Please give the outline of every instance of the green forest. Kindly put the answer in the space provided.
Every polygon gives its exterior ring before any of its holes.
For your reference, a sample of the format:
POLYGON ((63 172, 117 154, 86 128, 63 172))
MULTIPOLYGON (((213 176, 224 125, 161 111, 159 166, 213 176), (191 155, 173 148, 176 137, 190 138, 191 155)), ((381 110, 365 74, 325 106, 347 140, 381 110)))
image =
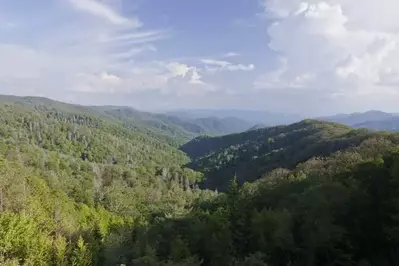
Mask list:
POLYGON ((43 98, 1 96, 0 104, 0 265, 62 265, 89 266, 111 265, 156 266, 380 266, 399 265, 399 134, 385 132, 373 132, 363 129, 355 129, 335 123, 306 120, 291 125, 244 130, 238 127, 235 120, 206 119, 190 120, 166 115, 145 113, 126 107, 99 106, 93 107, 70 105, 43 98))

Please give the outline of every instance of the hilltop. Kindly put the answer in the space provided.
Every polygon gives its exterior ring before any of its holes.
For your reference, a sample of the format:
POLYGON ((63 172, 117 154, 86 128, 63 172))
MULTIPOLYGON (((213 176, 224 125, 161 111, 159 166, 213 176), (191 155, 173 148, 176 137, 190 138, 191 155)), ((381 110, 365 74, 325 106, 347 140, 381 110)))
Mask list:
POLYGON ((291 168, 314 157, 327 157, 337 151, 357 146, 366 139, 371 137, 372 133, 362 129, 355 129, 339 124, 314 120, 306 120, 291 125, 263 128, 241 133, 218 137, 199 137, 182 146, 181 150, 187 154, 193 161, 189 164, 190 168, 203 172, 207 178, 204 182, 203 187, 208 188, 225 190, 230 180, 235 176, 241 182, 258 180, 264 174, 276 168, 291 168))

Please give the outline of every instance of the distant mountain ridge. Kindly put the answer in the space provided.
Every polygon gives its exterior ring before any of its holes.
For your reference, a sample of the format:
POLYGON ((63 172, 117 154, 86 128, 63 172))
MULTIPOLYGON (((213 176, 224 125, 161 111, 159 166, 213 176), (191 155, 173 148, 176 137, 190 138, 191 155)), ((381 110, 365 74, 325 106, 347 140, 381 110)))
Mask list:
POLYGON ((268 127, 264 124, 257 124, 255 125, 247 130, 247 131, 251 131, 260 129, 268 127))
POLYGON ((378 121, 387 120, 392 118, 398 116, 397 114, 387 113, 381 111, 372 110, 362 113, 356 112, 358 113, 344 114, 338 114, 333 116, 323 117, 316 118, 316 119, 324 121, 334 122, 344 124, 349 126, 353 126, 357 124, 365 123, 368 121, 378 121))
POLYGON ((363 113, 339 114, 334 116, 326 117, 322 117, 318 119, 320 120, 339 123, 347 125, 356 128, 365 128, 373 130, 398 131, 399 131, 399 114, 391 113, 387 113, 379 111, 372 110, 363 113))
POLYGON ((361 123, 360 123, 353 125, 353 127, 358 128, 366 128, 374 130, 383 131, 399 131, 399 117, 395 117, 397 116, 391 118, 383 120, 372 121, 368 121, 361 123))
POLYGON ((23 97, 7 95, 0 95, 0 104, 7 105, 13 104, 28 108, 46 111, 54 110, 60 112, 79 114, 86 114, 99 117, 114 122, 119 122, 129 129, 143 133, 166 142, 175 146, 182 144, 199 135, 212 135, 214 136, 242 132, 254 125, 246 121, 231 117, 227 118, 209 117, 194 119, 175 116, 168 114, 160 114, 140 111, 131 107, 121 106, 88 106, 69 104, 42 97, 30 97, 32 96, 23 97))
MULTIPOLYGON (((241 132, 279 125, 285 125, 295 123, 300 121, 304 118, 299 115, 282 114, 259 110, 210 110, 206 109, 180 110, 171 111, 164 113, 153 113, 140 111, 128 106, 86 106, 61 102, 42 97, 33 97, 31 96, 23 97, 8 95, 0 95, 0 104, 15 104, 30 108, 48 110, 57 109, 55 110, 71 113, 87 114, 100 117, 107 120, 118 121, 130 129, 144 133, 167 142, 175 146, 180 145, 200 135, 205 135, 218 136, 241 132)), ((365 128, 373 130, 399 131, 399 114, 382 112, 383 111, 372 110, 362 113, 341 114, 314 118, 317 120, 339 123, 355 128, 365 128)))
POLYGON ((268 126, 272 126, 284 124, 290 124, 304 119, 305 117, 298 115, 289 114, 275 113, 267 111, 259 110, 246 110, 222 109, 218 110, 204 109, 194 109, 192 110, 177 110, 166 112, 169 114, 177 116, 195 119, 205 117, 212 117, 223 118, 234 117, 252 123, 252 125, 259 124, 264 124, 268 126))
POLYGON ((101 109, 108 115, 120 120, 126 122, 143 126, 148 126, 159 129, 173 135, 181 134, 183 138, 190 138, 194 136, 206 134, 211 135, 219 135, 228 134, 245 131, 245 130, 252 125, 246 121, 241 120, 237 118, 224 118, 210 117, 194 119, 180 117, 167 114, 158 114, 138 111, 129 107, 98 107, 101 109))

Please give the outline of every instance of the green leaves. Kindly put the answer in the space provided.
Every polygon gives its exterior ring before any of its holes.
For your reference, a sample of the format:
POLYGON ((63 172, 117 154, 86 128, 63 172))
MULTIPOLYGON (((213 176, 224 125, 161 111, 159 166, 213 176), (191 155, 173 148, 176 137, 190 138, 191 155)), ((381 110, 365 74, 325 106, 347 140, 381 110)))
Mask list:
POLYGON ((51 242, 47 233, 40 230, 38 224, 29 218, 22 215, 4 213, 0 215, 0 258, 6 259, 16 259, 29 265, 45 265, 49 260, 51 246, 51 242))
POLYGON ((92 263, 92 258, 90 253, 82 237, 80 236, 77 241, 77 242, 76 246, 72 252, 71 265, 74 266, 90 266, 92 263))

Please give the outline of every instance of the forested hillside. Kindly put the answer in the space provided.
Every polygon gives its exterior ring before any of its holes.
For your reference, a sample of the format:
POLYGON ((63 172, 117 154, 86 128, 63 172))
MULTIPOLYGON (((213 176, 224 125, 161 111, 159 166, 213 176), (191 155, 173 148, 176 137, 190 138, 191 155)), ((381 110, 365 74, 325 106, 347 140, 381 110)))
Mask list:
POLYGON ((10 98, 0 100, 0 265, 71 265, 80 266, 99 265, 166 266, 311 266, 338 265, 369 266, 379 265, 386 266, 399 265, 399 205, 399 135, 356 130, 339 124, 307 120, 292 125, 258 129, 220 137, 199 137, 182 146, 181 151, 174 147, 181 139, 167 131, 145 123, 134 124, 128 120, 138 121, 135 110, 122 107, 84 107, 65 104, 41 98, 10 98), (201 189, 200 185, 206 188, 216 188, 226 193, 201 189))
POLYGON ((199 119, 185 119, 175 116, 143 112, 134 109, 130 107, 110 106, 85 106, 68 104, 40 97, 21 97, 5 95, 0 95, 0 104, 11 104, 29 109, 33 109, 41 111, 53 111, 62 112, 70 114, 82 114, 100 118, 114 123, 118 123, 129 129, 155 138, 174 146, 178 146, 195 137, 201 135, 214 135, 214 136, 245 131, 253 125, 245 121, 235 118, 227 118, 223 119, 214 117, 207 117, 199 119))
POLYGON ((229 185, 228 190, 215 201, 200 206, 183 219, 174 219, 152 225, 146 235, 159 258, 184 258, 194 253, 202 259, 202 265, 213 265, 284 266, 289 265, 304 266, 344 265, 363 266, 393 266, 399 264, 399 239, 397 234, 399 209, 398 203, 399 187, 399 153, 390 150, 397 145, 384 137, 376 136, 365 141, 357 147, 351 148, 343 152, 339 151, 326 158, 316 158, 299 165, 292 170, 284 169, 277 169, 269 173, 255 183, 241 186, 234 180, 229 185))
POLYGON ((203 175, 182 167, 189 160, 185 154, 155 138, 100 118, 65 108, 70 106, 61 104, 56 110, 52 105, 31 107, 25 104, 3 103, 0 109, 0 242, 0 264, 13 265, 21 264, 29 265, 110 265, 127 260, 116 249, 122 248, 120 241, 124 241, 125 230, 132 230, 134 225, 144 224, 155 214, 159 217, 165 217, 181 215, 187 212, 190 205, 199 198, 212 197, 212 192, 201 191, 196 188, 196 183, 203 175))
POLYGON ((123 122, 128 126, 142 129, 146 128, 149 132, 154 131, 159 134, 163 133, 174 138, 182 141, 186 141, 198 135, 218 135, 235 133, 247 130, 252 124, 243 120, 235 118, 222 118, 210 117, 194 119, 184 118, 169 115, 140 112, 128 107, 113 107, 90 107, 93 109, 102 111, 108 116, 123 122))
POLYGON ((236 175, 238 182, 253 181, 259 178, 265 173, 277 168, 293 168, 298 164, 316 156, 328 156, 336 151, 359 145, 366 138, 370 137, 370 133, 365 130, 355 130, 349 127, 338 124, 313 120, 305 120, 301 122, 286 126, 282 126, 259 129, 237 134, 218 137, 199 137, 181 147, 182 151, 186 152, 194 161, 188 166, 206 174, 206 179, 202 185, 206 188, 225 190, 230 180, 236 175))

